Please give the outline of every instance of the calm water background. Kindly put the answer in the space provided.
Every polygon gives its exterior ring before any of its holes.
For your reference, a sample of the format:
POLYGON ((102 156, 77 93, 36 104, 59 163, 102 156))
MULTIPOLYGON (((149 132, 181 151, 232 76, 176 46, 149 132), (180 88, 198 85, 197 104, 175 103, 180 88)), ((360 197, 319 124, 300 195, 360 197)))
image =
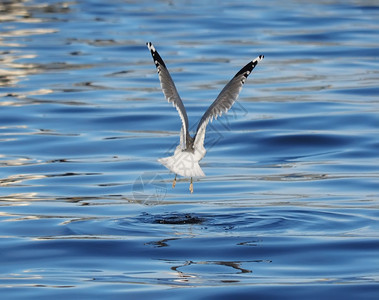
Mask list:
POLYGON ((65 299, 69 297, 115 299, 322 299, 377 299, 379 288, 379 8, 378 1, 115 1, 15 1, 1 1, 0 8, 0 105, 0 291, 2 299, 65 299), (206 142, 208 152, 201 164, 207 177, 195 182, 193 195, 188 192, 189 180, 181 177, 175 189, 170 188, 173 175, 155 160, 168 155, 179 140, 180 121, 175 110, 163 99, 154 65, 145 44, 151 40, 165 59, 184 101, 193 127, 229 79, 249 60, 263 53, 265 58, 248 79, 238 101, 229 114, 209 125, 206 142))

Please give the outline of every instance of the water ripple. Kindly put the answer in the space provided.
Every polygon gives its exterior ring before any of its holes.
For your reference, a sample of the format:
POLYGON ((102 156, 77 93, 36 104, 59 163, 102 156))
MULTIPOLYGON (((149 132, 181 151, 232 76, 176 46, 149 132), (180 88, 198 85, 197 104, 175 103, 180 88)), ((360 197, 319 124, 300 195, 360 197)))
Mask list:
POLYGON ((377 299, 379 278, 377 269, 379 172, 378 165, 378 108, 377 16, 379 9, 374 1, 285 2, 257 3, 246 1, 212 3, 126 1, 11 1, 0 2, 0 56, 0 195, 1 295, 6 298, 24 299, 26 294, 41 298, 56 298, 57 290, 65 298, 223 299, 238 298, 328 298, 332 294, 340 298, 377 299), (263 52, 265 60, 247 81, 238 100, 229 113, 208 126, 206 141, 207 154, 201 163, 207 177, 194 181, 194 194, 188 193, 189 178, 178 178, 175 189, 171 188, 173 177, 156 159, 171 154, 179 141, 180 120, 175 109, 168 105, 162 94, 155 69, 145 45, 148 40, 155 43, 170 70, 187 110, 192 133, 200 117, 229 79, 250 59, 263 52))

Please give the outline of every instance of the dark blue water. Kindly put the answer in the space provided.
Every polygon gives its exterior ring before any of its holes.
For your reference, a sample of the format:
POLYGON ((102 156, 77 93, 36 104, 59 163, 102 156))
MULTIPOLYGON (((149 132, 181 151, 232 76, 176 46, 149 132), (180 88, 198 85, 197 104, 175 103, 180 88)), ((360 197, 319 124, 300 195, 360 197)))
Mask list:
POLYGON ((0 3, 0 226, 0 292, 3 299, 161 299, 377 299, 379 292, 379 26, 379 4, 375 1, 267 1, 80 1, 10 1, 0 3), (179 141, 180 120, 175 110, 163 97, 154 65, 145 44, 152 41, 166 62, 186 106, 192 128, 226 83, 243 65, 261 53, 266 56, 248 79, 237 102, 229 113, 208 126, 206 145, 208 152, 200 164, 207 176, 194 182, 194 193, 190 195, 188 178, 179 178, 175 189, 170 188, 174 175, 157 162, 157 158, 170 155, 179 141))

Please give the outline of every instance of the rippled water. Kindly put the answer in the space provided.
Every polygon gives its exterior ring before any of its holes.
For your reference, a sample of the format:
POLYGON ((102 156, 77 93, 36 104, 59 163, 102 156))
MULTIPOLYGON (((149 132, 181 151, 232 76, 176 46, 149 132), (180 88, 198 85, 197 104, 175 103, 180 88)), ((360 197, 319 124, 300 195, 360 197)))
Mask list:
POLYGON ((379 292, 379 154, 379 61, 379 7, 377 1, 241 1, 68 1, 8 0, 0 3, 1 102, 0 113, 0 290, 3 299, 99 298, 114 299, 254 299, 322 299, 376 299, 379 292), (170 70, 186 106, 193 127, 227 81, 248 61, 262 53, 265 57, 248 79, 238 101, 229 114, 209 125, 206 143, 208 152, 201 165, 207 177, 194 182, 194 194, 189 194, 189 178, 180 178, 174 190, 170 187, 174 176, 155 160, 172 152, 179 140, 180 121, 175 110, 163 99, 154 65, 145 44, 153 41, 170 70))

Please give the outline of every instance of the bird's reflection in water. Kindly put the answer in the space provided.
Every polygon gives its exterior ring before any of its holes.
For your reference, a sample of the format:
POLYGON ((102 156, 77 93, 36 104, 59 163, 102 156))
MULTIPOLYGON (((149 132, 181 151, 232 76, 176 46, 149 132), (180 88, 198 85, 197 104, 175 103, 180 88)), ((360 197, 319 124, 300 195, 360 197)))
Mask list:
POLYGON ((222 278, 218 280, 223 283, 233 283, 240 282, 241 278, 233 276, 237 275, 253 273, 253 271, 249 269, 242 267, 242 263, 252 263, 263 262, 261 261, 198 261, 194 261, 190 260, 179 263, 180 262, 169 262, 171 263, 175 263, 176 265, 169 268, 177 273, 178 279, 173 281, 184 283, 194 283, 199 280, 204 281, 204 280, 209 281, 207 280, 213 281, 215 270, 203 270, 196 268, 196 270, 185 270, 188 268, 195 266, 203 266, 221 268, 217 273, 219 275, 223 274, 222 278), (229 271, 222 267, 232 268, 232 271, 229 271))

